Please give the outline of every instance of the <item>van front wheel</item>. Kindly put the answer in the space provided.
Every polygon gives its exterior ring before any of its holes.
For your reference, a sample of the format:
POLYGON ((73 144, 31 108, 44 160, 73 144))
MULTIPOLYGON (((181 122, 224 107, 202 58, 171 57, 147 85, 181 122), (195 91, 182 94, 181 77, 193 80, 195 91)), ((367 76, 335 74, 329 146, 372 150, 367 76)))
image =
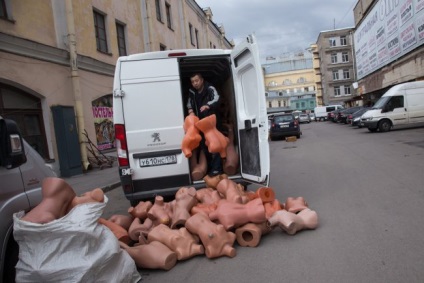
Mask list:
POLYGON ((382 120, 382 122, 381 120, 378 127, 380 131, 381 132, 386 132, 390 131, 391 125, 390 121, 386 120, 382 120))

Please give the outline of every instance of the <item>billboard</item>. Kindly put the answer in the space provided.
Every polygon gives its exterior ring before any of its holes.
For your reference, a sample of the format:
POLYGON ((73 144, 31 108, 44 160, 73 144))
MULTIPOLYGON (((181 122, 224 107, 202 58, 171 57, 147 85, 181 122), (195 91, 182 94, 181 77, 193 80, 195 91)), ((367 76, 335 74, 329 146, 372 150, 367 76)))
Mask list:
POLYGON ((357 68, 357 78, 360 79, 390 63, 418 47, 424 44, 424 0, 378 0, 374 6, 356 29, 354 36, 355 57, 357 68))

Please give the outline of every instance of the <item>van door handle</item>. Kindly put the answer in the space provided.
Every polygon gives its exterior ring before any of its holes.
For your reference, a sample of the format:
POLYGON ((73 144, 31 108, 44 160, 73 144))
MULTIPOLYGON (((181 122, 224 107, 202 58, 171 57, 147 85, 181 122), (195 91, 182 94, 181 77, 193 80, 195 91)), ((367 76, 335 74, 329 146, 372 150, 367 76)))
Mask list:
POLYGON ((246 120, 244 121, 245 127, 246 130, 251 130, 252 126, 252 124, 251 120, 246 120))

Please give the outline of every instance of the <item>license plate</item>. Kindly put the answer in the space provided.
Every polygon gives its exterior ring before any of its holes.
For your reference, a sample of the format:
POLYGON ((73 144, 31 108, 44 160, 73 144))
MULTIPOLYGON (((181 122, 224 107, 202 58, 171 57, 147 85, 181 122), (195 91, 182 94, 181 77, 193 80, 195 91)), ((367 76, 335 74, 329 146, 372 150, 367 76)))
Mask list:
POLYGON ((286 124, 285 124, 279 126, 282 128, 286 128, 290 126, 286 124))
POLYGON ((177 160, 176 155, 169 155, 171 156, 166 156, 147 158, 143 158, 139 160, 140 167, 145 167, 158 166, 170 164, 176 164, 177 162, 177 160))

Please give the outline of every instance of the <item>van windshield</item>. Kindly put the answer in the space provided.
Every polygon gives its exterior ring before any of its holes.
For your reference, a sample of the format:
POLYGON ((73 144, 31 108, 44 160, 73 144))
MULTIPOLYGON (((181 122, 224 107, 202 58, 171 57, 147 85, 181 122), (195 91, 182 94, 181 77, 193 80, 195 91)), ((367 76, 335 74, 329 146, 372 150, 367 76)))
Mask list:
POLYGON ((385 96, 387 97, 382 97, 376 102, 372 108, 373 109, 382 109, 390 98, 389 96, 385 96))

